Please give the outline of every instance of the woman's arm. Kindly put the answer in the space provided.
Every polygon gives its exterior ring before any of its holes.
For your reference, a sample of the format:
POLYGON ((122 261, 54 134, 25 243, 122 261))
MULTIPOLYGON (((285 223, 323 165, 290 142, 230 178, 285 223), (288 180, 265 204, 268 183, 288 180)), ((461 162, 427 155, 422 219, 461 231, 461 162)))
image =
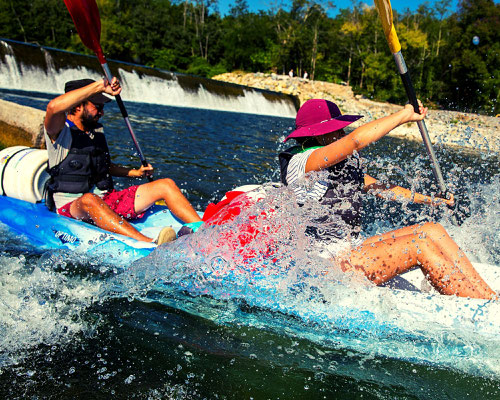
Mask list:
POLYGON ((364 180, 365 185, 364 190, 369 191, 375 195, 386 200, 392 200, 407 199, 415 203, 424 204, 435 205, 437 206, 445 204, 450 206, 454 206, 454 198, 452 194, 450 194, 450 199, 445 199, 437 197, 433 197, 414 192, 400 186, 383 184, 383 183, 368 175, 365 175, 364 180))
POLYGON ((348 135, 325 146, 314 151, 310 156, 307 162, 305 172, 318 171, 338 163, 354 153, 354 151, 358 151, 381 138, 395 128, 405 123, 417 121, 424 119, 427 113, 427 109, 420 104, 420 114, 414 112, 413 106, 408 104, 401 110, 391 115, 367 123, 356 129, 348 135))

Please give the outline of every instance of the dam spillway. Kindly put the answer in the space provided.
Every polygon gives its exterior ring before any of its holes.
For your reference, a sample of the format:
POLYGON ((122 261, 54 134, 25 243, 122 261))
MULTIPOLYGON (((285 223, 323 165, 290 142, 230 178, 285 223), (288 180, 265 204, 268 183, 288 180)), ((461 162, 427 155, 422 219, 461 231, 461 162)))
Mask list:
MULTIPOLYGON (((123 62, 108 60, 111 71, 120 79, 123 88, 122 97, 124 101, 130 101, 163 105, 206 109, 286 117, 294 117, 298 106, 298 99, 290 95, 232 84, 195 76, 171 72, 123 62)), ((83 78, 102 79, 103 73, 96 57, 30 44, 0 38, 0 88, 4 89, 59 94, 63 92, 65 81, 83 78)))

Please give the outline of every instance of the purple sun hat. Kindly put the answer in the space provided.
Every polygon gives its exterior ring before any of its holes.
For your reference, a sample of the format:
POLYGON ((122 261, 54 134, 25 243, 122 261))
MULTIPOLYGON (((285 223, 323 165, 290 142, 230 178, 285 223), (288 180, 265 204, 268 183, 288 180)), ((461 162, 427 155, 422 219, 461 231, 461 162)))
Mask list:
POLYGON ((302 105, 297 113, 296 120, 296 128, 291 134, 286 137, 285 142, 291 138, 321 136, 343 128, 360 119, 362 115, 342 115, 337 105, 331 101, 320 99, 312 99, 307 101, 302 105))

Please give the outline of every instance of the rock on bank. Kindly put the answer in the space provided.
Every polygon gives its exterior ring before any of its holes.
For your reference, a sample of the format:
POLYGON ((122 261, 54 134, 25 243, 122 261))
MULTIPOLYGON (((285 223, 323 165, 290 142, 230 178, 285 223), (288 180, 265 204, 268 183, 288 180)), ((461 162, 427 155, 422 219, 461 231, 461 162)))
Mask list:
POLYGON ((17 104, 0 99, 0 148, 8 147, 18 145, 40 148, 44 147, 43 123, 45 112, 34 108, 17 104))
MULTIPOLYGON (((292 78, 284 75, 257 73, 231 72, 212 77, 212 79, 263 89, 280 92, 297 96, 301 104, 311 98, 321 98, 333 101, 338 104, 343 113, 362 115, 366 118, 359 120, 358 125, 370 120, 379 118, 401 109, 400 105, 372 101, 354 94, 351 87, 327 82, 313 81, 296 77, 292 78)), ((500 151, 500 118, 458 112, 439 110, 430 110, 426 119, 426 123, 432 142, 469 149, 473 151, 496 152, 500 151)), ((416 123, 410 123, 395 129, 390 135, 405 139, 421 141, 421 136, 416 123)))

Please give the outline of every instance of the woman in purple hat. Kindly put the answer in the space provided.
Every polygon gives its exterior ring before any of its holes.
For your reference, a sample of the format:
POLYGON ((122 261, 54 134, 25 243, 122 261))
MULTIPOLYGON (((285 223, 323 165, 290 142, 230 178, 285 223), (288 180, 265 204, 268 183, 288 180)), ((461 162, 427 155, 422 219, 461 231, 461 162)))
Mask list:
POLYGON ((448 200, 414 193, 402 187, 382 185, 374 178, 364 174, 357 151, 380 139, 400 125, 424 119, 428 111, 420 103, 420 114, 414 112, 413 106, 407 105, 401 110, 393 114, 360 126, 349 134, 345 134, 343 128, 363 117, 358 115, 342 115, 336 104, 327 100, 313 99, 303 104, 296 115, 296 128, 285 140, 296 139, 297 145, 286 150, 279 155, 282 182, 293 187, 298 203, 303 205, 310 200, 320 202, 325 213, 315 218, 308 232, 321 242, 332 243, 344 243, 348 238, 355 247, 346 250, 340 246, 335 259, 344 271, 359 270, 375 283, 380 284, 388 281, 397 275, 419 266, 435 288, 442 294, 479 298, 492 298, 497 295, 482 279, 465 255, 440 224, 429 222, 399 229, 365 239, 360 239, 361 223, 361 191, 373 190, 378 196, 391 200, 406 198, 416 203, 453 205, 453 197, 448 200), (325 171, 310 185, 305 185, 304 176, 313 171, 325 171))

